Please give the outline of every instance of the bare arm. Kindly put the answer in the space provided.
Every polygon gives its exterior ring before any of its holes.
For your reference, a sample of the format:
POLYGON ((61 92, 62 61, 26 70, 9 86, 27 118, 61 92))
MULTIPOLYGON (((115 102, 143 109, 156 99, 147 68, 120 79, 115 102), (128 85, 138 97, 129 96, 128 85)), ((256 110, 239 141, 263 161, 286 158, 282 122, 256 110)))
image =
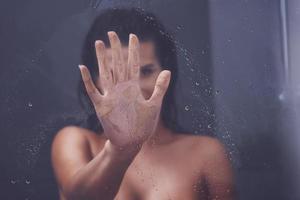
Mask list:
POLYGON ((52 150, 51 154, 52 158, 52 162, 57 179, 59 187, 65 197, 69 200, 90 200, 95 199, 99 200, 103 199, 108 200, 113 199, 117 193, 125 173, 130 164, 139 150, 129 152, 125 150, 119 151, 113 147, 108 139, 103 146, 103 148, 92 160, 85 135, 77 128, 71 127, 67 127, 58 132, 52 144, 52 150))
POLYGON ((205 151, 205 161, 206 159, 205 166, 205 178, 207 182, 209 191, 209 195, 211 200, 236 200, 236 193, 234 181, 234 177, 232 167, 227 155, 225 148, 217 139, 210 138, 206 143, 208 147, 205 151))

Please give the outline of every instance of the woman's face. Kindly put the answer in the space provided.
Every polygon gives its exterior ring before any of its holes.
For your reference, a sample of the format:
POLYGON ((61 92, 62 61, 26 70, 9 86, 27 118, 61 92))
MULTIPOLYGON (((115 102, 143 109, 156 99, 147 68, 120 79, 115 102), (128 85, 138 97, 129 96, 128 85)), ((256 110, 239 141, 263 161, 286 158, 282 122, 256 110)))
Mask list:
MULTIPOLYGON (((156 55, 155 54, 155 48, 154 43, 149 41, 150 42, 140 42, 140 72, 139 83, 142 93, 145 98, 145 99, 149 99, 151 96, 153 92, 156 80, 159 74, 162 70, 156 55)), ((111 53, 112 53, 110 48, 107 48, 107 63, 110 68, 112 68, 111 63, 112 59, 111 53)), ((127 63, 128 55, 128 46, 123 46, 125 47, 122 47, 123 52, 124 62, 127 63)))

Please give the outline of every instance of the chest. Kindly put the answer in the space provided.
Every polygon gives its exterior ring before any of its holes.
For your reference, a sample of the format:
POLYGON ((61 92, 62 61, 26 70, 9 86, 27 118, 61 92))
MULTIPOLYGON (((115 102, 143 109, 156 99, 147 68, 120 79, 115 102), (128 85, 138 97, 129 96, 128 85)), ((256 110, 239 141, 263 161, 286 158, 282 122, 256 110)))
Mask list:
POLYGON ((180 200, 184 199, 189 200, 198 199, 206 199, 207 193, 204 182, 201 178, 201 169, 197 168, 196 164, 191 160, 184 158, 175 161, 172 156, 163 158, 149 161, 143 160, 143 162, 133 162, 128 169, 124 177, 115 200, 170 200, 180 200))
MULTIPOLYGON (((123 178, 118 192, 114 200, 192 200, 206 200, 208 196, 208 188, 204 178, 202 160, 202 156, 198 154, 194 148, 184 143, 172 144, 174 145, 169 145, 164 148, 156 148, 150 151, 143 151, 138 154, 127 170, 123 178)), ((98 147, 95 143, 92 147, 92 152, 94 156, 100 151, 98 147)))

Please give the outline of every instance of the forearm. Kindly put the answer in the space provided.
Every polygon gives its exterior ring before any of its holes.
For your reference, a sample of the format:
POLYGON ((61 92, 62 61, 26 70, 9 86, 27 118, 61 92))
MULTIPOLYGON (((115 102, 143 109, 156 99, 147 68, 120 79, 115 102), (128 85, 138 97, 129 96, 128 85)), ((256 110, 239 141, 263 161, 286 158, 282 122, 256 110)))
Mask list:
POLYGON ((129 152, 127 149, 122 151, 117 151, 110 142, 109 139, 105 144, 101 152, 92 160, 88 164, 82 168, 76 173, 68 186, 67 190, 68 200, 108 200, 112 200, 116 195, 118 191, 125 173, 131 163, 138 152, 139 148, 134 149, 129 152))

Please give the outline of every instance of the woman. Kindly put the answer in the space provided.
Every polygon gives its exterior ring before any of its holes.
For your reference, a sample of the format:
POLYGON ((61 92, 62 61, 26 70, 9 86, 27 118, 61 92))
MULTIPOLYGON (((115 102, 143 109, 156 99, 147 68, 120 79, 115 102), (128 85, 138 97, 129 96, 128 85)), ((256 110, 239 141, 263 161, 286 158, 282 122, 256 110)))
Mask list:
POLYGON ((109 9, 99 15, 92 25, 85 42, 82 56, 84 65, 80 65, 83 86, 90 101, 89 105, 95 110, 93 125, 98 127, 93 130, 74 126, 65 127, 58 132, 53 141, 51 154, 53 167, 59 188, 60 199, 134 200, 161 199, 220 199, 225 200, 234 198, 233 172, 224 147, 218 140, 207 136, 197 136, 182 132, 176 123, 176 113, 174 97, 174 86, 176 81, 177 71, 176 49, 172 38, 165 30, 163 26, 152 14, 136 9, 109 9))

